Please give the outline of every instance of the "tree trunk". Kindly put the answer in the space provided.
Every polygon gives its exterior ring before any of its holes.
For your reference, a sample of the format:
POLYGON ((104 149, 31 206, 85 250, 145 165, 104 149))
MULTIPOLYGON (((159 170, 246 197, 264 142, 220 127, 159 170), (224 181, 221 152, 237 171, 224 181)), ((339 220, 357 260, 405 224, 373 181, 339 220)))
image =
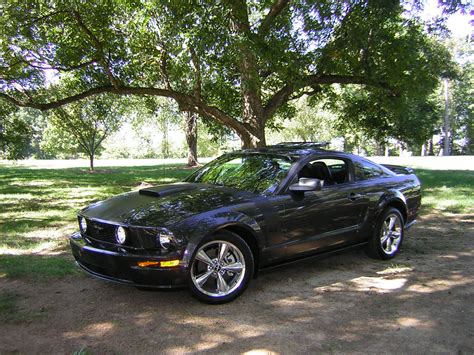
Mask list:
POLYGON ((466 154, 470 155, 474 154, 474 129, 473 124, 471 120, 468 120, 466 127, 466 136, 467 140, 466 149, 466 154))
POLYGON ((428 154, 428 155, 433 156, 434 156, 434 148, 433 137, 431 137, 429 141, 428 154))
POLYGON ((162 135, 161 150, 161 154, 164 160, 169 158, 169 148, 168 129, 168 122, 166 118, 161 122, 162 135))
POLYGON ((236 1, 230 1, 230 28, 237 34, 236 38, 237 40, 236 45, 238 60, 238 67, 240 74, 241 88, 241 92, 243 103, 243 109, 242 120, 245 132, 238 132, 241 139, 243 148, 252 148, 263 147, 266 145, 264 129, 265 125, 264 110, 262 102, 261 81, 258 69, 258 63, 256 54, 253 45, 254 40, 249 19, 249 14, 246 1, 238 0, 236 1))
POLYGON ((242 143, 242 148, 245 149, 264 147, 266 146, 265 130, 264 127, 259 127, 251 131, 254 131, 252 132, 245 132, 239 133, 242 143))
POLYGON ((376 155, 379 156, 383 156, 385 152, 385 145, 386 144, 382 143, 377 142, 376 145, 376 155))
POLYGON ((444 100, 445 102, 444 121, 443 129, 444 133, 444 142, 443 153, 442 155, 446 156, 450 155, 450 127, 449 106, 449 84, 448 79, 444 79, 444 100))
POLYGON ((185 134, 188 147, 188 158, 187 167, 193 167, 199 165, 198 161, 197 148, 197 114, 190 112, 185 112, 185 121, 186 125, 185 130, 185 134))
POLYGON ((94 170, 94 154, 90 154, 89 157, 89 159, 90 165, 89 169, 92 173, 94 170))

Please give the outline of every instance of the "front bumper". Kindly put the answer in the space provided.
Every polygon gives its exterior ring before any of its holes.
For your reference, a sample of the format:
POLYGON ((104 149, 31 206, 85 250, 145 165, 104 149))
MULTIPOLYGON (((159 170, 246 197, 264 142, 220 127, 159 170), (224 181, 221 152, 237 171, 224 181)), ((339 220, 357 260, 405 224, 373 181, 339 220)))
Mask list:
POLYGON ((162 267, 139 267, 136 263, 144 261, 166 261, 171 258, 167 257, 147 254, 131 254, 125 251, 119 252, 101 249, 92 246, 86 242, 79 232, 70 235, 69 240, 73 255, 78 265, 85 271, 93 276, 107 280, 132 285, 139 287, 162 288, 180 288, 186 286, 186 269, 181 265, 174 267, 160 268, 162 267))

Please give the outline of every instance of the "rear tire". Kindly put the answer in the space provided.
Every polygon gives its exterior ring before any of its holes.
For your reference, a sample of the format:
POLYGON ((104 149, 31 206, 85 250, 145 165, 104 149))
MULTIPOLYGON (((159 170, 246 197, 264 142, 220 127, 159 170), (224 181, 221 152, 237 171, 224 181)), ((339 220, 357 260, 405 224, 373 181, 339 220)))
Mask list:
POLYGON ((394 258, 399 252, 403 241, 404 233, 404 222, 403 217, 398 209, 391 207, 385 210, 380 216, 376 223, 374 231, 370 238, 366 250, 369 256, 378 259, 386 260, 394 258))
POLYGON ((252 252, 247 243, 238 235, 228 231, 219 231, 219 232, 203 240, 196 249, 190 264, 188 272, 188 282, 190 290, 193 296, 202 302, 212 304, 220 304, 230 302, 242 294, 247 287, 253 275, 254 269, 254 260, 252 252))

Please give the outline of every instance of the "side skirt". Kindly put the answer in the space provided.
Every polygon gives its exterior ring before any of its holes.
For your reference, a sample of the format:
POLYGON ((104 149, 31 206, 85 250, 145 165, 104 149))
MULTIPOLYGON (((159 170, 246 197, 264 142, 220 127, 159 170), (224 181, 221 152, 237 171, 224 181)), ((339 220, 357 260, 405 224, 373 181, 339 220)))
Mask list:
POLYGON ((323 259, 341 253, 364 246, 368 243, 366 242, 356 244, 352 245, 342 248, 321 253, 307 256, 304 257, 282 262, 259 269, 258 274, 265 273, 281 267, 298 263, 303 262, 309 260, 323 259))

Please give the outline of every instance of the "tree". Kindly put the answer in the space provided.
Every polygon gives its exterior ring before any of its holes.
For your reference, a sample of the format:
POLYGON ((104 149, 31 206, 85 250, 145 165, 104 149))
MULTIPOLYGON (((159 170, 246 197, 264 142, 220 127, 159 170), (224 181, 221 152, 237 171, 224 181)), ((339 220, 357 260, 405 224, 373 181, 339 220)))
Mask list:
POLYGON ((474 63, 466 63, 464 66, 459 80, 454 90, 454 98, 455 110, 462 127, 464 128, 466 143, 466 147, 465 154, 474 154, 474 63))
POLYGON ((420 146, 431 137, 439 121, 441 112, 437 95, 427 95, 423 98, 410 97, 414 94, 405 94, 398 97, 386 97, 373 92, 368 92, 353 87, 344 89, 339 98, 331 102, 331 106, 338 115, 337 128, 346 135, 352 132, 358 132, 364 137, 374 140, 382 145, 391 137, 411 145, 420 146))
POLYGON ((12 160, 25 158, 28 154, 31 137, 31 130, 27 124, 23 121, 14 116, 11 116, 4 119, 2 123, 0 123, 0 157, 3 159, 12 159, 12 160))
MULTIPOLYGON (((361 86, 366 92, 388 97, 407 96, 417 92, 426 93, 433 85, 432 80, 446 69, 446 51, 427 40, 421 21, 405 14, 403 4, 397 1, 356 1, 264 0, 257 2, 242 0, 229 0, 222 2, 205 1, 198 6, 193 2, 114 0, 106 2, 10 1, 1 5, 0 44, 4 56, 0 62, 0 97, 17 105, 47 110, 102 93, 161 96, 174 99, 181 110, 198 114, 237 132, 245 147, 265 146, 265 128, 279 111, 284 110, 288 102, 304 94, 311 95, 327 91, 333 84, 361 86), (68 93, 59 97, 51 96, 52 87, 45 76, 45 70, 70 74, 74 85, 68 93)), ((445 5, 452 10, 458 2, 453 0, 445 5)), ((411 100, 400 100, 400 105, 411 100)))
POLYGON ((455 123, 465 141, 465 145, 463 153, 468 154, 474 154, 474 61, 473 63, 474 55, 471 38, 467 38, 462 41, 459 41, 456 56, 460 64, 460 72, 453 84, 452 108, 453 110, 452 114, 455 118, 455 123))
MULTIPOLYGON (((76 142, 80 151, 88 156, 90 163, 90 171, 94 171, 94 159, 103 142, 109 135, 120 127, 121 119, 121 115, 119 107, 112 97, 105 95, 60 107, 52 111, 49 116, 49 122, 57 129, 51 133, 57 140, 56 144, 61 142, 61 132, 65 138, 73 138, 76 142), (59 138, 57 137, 59 132, 59 138)), ((74 145, 72 146, 60 144, 55 146, 70 149, 74 149, 74 145)))
POLYGON ((327 142, 334 138, 340 136, 339 132, 336 128, 337 119, 336 115, 329 111, 324 109, 323 103, 319 102, 312 104, 307 96, 303 96, 294 102, 294 117, 290 119, 286 116, 277 118, 275 124, 277 132, 271 134, 269 138, 273 141, 278 142, 284 141, 327 142))
POLYGON ((81 155, 81 148, 77 140, 70 132, 65 130, 62 125, 56 125, 50 120, 44 130, 40 144, 40 148, 45 156, 51 159, 78 159, 81 155))
POLYGON ((30 155, 32 150, 32 142, 35 137, 35 126, 32 122, 33 110, 27 109, 21 109, 9 104, 0 102, 0 158, 5 159, 23 159, 30 155))

